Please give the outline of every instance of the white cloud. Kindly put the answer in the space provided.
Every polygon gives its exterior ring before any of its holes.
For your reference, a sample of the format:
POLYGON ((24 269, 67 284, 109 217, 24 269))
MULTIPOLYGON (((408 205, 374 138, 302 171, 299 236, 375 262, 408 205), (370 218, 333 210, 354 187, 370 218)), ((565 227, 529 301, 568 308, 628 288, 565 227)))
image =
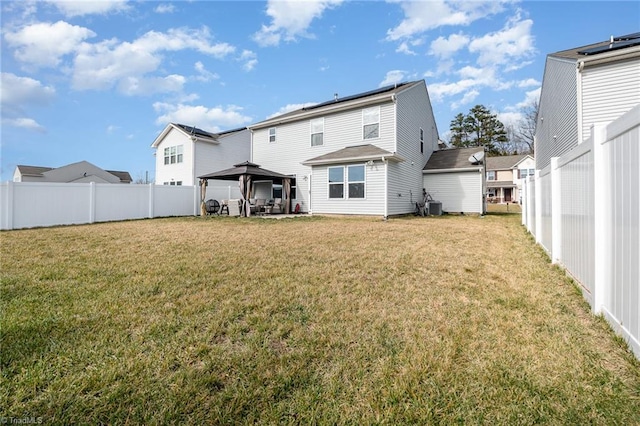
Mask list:
MULTIPOLYGON (((119 86, 121 90, 138 87, 146 74, 156 71, 163 60, 162 53, 168 51, 177 51, 190 49, 219 58, 223 57, 234 52, 235 48, 227 43, 211 43, 208 29, 204 28, 199 30, 181 29, 172 29, 165 33, 150 31, 138 39, 132 42, 119 42, 115 40, 109 40, 94 44, 83 43, 79 48, 75 59, 73 75, 73 87, 78 90, 97 89, 107 89, 119 82, 124 81, 119 86), (139 82, 133 85, 129 83, 133 80, 139 82)), ((169 76, 164 81, 158 88, 160 92, 165 92, 172 87, 176 87, 178 80, 169 76)), ((123 93, 138 94, 136 90, 123 93)), ((146 93, 149 84, 144 83, 146 93)), ((158 77, 152 81, 159 82, 158 77)))
POLYGON ((387 72, 385 77, 383 81, 379 85, 379 87, 382 87, 397 83, 403 82, 407 77, 407 72, 400 70, 392 70, 387 72))
POLYGON ((214 132, 236 127, 243 125, 251 121, 251 117, 243 115, 241 106, 229 105, 225 107, 219 106, 209 108, 201 105, 197 106, 181 104, 173 104, 157 102, 153 104, 154 110, 161 115, 156 120, 156 124, 164 125, 170 122, 175 122, 199 127, 214 132))
POLYGON ((269 0, 267 6, 266 13, 271 19, 271 25, 262 25, 261 29, 253 35, 253 39, 261 46, 276 46, 282 41, 294 41, 299 37, 314 37, 307 31, 313 20, 321 17, 325 10, 335 7, 341 4, 343 0, 307 0, 303 1, 289 0, 269 0))
POLYGON ((282 107, 276 112, 266 117, 266 119, 269 119, 289 112, 298 110, 303 108, 312 106, 317 104, 318 103, 311 102, 309 103, 308 103, 289 104, 283 107, 282 107))
POLYGON ((53 4, 59 11, 67 17, 83 16, 93 14, 106 14, 126 11, 130 9, 127 0, 100 0, 96 1, 78 0, 48 0, 47 3, 53 4))
POLYGON ((164 93, 179 92, 182 90, 186 80, 182 75, 170 75, 165 77, 160 77, 142 78, 131 76, 122 79, 118 84, 118 89, 120 92, 129 96, 142 95, 140 96, 150 95, 156 93, 164 93))
POLYGON ((468 25, 476 20, 502 11, 504 1, 484 1, 450 2, 442 0, 432 1, 403 1, 399 3, 404 13, 404 19, 397 27, 387 30, 387 40, 394 41, 406 38, 411 38, 423 32, 443 26, 468 25))
POLYGON ((463 97, 459 100, 451 103, 451 109, 453 110, 457 109, 461 106, 470 104, 475 101, 475 100, 478 96, 481 93, 477 90, 473 89, 466 92, 463 97))
POLYGON ((173 13, 176 9, 174 5, 172 4, 159 4, 154 10, 156 13, 161 14, 173 13))
POLYGON ((2 118, 2 124, 9 127, 15 127, 37 132, 42 133, 46 133, 46 129, 38 123, 33 119, 29 118, 11 118, 13 119, 6 118, 2 118))
POLYGON ((196 80, 204 82, 208 82, 212 80, 220 79, 220 76, 207 70, 202 62, 199 61, 194 64, 194 68, 198 74, 195 78, 196 80))
POLYGON ((401 43, 396 50, 397 53, 402 53, 410 55, 416 55, 416 52, 412 50, 411 49, 408 42, 405 41, 401 43))
POLYGON ((429 54, 443 58, 448 58, 469 44, 469 37, 461 33, 451 34, 447 39, 441 36, 431 42, 429 54))
POLYGON ((437 102, 441 101, 445 97, 454 96, 476 87, 478 83, 475 79, 464 79, 451 83, 446 82, 442 83, 432 83, 429 87, 429 94, 433 101, 437 102))
POLYGON ((541 84, 538 80, 531 78, 527 78, 529 79, 519 81, 517 85, 518 85, 519 88, 533 87, 537 86, 541 86, 541 84))
POLYGON ((525 93, 525 99, 521 102, 516 105, 517 108, 521 108, 526 107, 539 102, 541 91, 541 87, 540 87, 536 89, 525 93))
POLYGON ((257 56, 253 51, 248 50, 244 50, 238 59, 238 60, 244 62, 243 67, 244 71, 252 71, 258 63, 257 56))
POLYGON ((1 103, 4 109, 8 106, 15 106, 20 107, 30 105, 37 105, 41 106, 49 104, 55 95, 55 89, 50 86, 44 86, 40 81, 27 77, 20 77, 10 73, 0 73, 0 80, 1 84, 0 97, 1 103))
POLYGON ((472 40, 469 45, 469 51, 478 54, 478 63, 481 65, 487 65, 494 66, 500 64, 505 64, 511 61, 529 57, 535 54, 534 39, 531 33, 533 21, 528 19, 522 21, 518 15, 508 22, 506 26, 501 30, 496 32, 490 33, 472 40))
POLYGON ((63 21, 59 21, 53 24, 49 23, 39 23, 26 26, 15 32, 6 32, 5 36, 8 46, 15 48, 14 57, 18 60, 27 64, 39 67, 55 67, 59 65, 63 56, 75 52, 82 41, 97 35, 92 31, 86 28, 69 24, 63 21))

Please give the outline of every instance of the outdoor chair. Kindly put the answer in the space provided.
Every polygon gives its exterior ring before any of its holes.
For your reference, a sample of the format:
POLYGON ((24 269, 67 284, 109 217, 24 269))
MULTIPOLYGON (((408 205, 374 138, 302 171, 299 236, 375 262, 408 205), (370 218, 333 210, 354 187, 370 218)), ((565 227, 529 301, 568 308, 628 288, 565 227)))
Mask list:
POLYGON ((219 214, 223 214, 226 210, 226 214, 229 215, 228 202, 228 200, 224 199, 222 200, 221 201, 221 205, 220 209, 219 214))
POLYGON ((284 212, 284 208, 282 202, 282 198, 275 198, 273 202, 272 213, 277 214, 285 213, 284 212))
POLYGON ((219 213, 220 208, 220 204, 217 200, 211 199, 210 199, 206 201, 205 205, 206 213, 210 215, 217 214, 219 213))
POLYGON ((240 208, 240 200, 238 199, 231 199, 229 200, 228 201, 228 212, 229 216, 239 216, 241 215, 240 208))

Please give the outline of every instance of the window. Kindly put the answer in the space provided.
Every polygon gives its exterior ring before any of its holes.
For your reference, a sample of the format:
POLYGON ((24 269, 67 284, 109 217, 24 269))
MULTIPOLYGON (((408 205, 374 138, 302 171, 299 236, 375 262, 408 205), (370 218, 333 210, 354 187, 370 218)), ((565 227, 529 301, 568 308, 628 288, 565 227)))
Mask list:
POLYGON ((329 198, 349 198, 350 199, 365 198, 365 165, 352 165, 354 166, 340 167, 328 167, 329 193, 329 198), (345 197, 345 171, 346 169, 347 187, 347 193, 345 197))
POLYGON ((273 184, 272 187, 272 198, 283 198, 283 188, 282 184, 273 184))
POLYGON ((163 182, 163 185, 176 186, 182 186, 182 181, 173 181, 169 182, 163 182))
POLYGON ((380 107, 371 107, 363 110, 363 139, 369 139, 378 138, 379 136, 380 107))
POLYGON ((268 129, 268 134, 269 142, 272 143, 276 142, 276 128, 274 127, 268 129))
POLYGON ((496 180, 496 172, 494 171, 487 171, 487 180, 496 180))
POLYGON ((518 169, 519 174, 518 178, 521 179, 525 178, 528 176, 534 176, 535 172, 535 169, 518 169))
POLYGON ((316 146, 323 145, 324 122, 324 118, 315 119, 310 121, 311 142, 311 146, 316 146))
POLYGON ((290 183, 290 199, 297 199, 297 178, 291 178, 290 183))
POLYGON ((329 167, 328 170, 329 196, 329 198, 344 198, 344 167, 329 167))
POLYGON ((423 153, 424 153, 424 133, 422 128, 419 129, 420 141, 420 152, 423 153))
POLYGON ((166 165, 170 164, 183 163, 183 146, 181 145, 176 146, 168 147, 164 149, 164 164, 166 165))
POLYGON ((347 167, 348 185, 348 198, 365 198, 365 165, 356 165, 347 167))

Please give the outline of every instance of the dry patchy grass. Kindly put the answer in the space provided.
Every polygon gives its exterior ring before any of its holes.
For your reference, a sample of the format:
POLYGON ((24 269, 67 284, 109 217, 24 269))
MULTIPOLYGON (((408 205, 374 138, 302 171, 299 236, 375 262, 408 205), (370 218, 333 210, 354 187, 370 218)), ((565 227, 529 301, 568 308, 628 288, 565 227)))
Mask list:
POLYGON ((2 338, 1 417, 40 416, 52 423, 197 423, 384 424, 473 423, 640 424, 640 365, 602 319, 593 317, 578 291, 524 232, 516 215, 393 219, 309 217, 279 220, 225 218, 176 218, 16 231, 2 233, 2 338))

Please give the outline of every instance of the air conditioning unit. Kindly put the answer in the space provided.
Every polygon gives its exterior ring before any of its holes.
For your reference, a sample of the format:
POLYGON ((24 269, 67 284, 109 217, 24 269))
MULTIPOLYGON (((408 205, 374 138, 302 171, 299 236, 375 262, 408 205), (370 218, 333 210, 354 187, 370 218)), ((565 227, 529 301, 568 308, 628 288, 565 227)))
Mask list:
POLYGON ((431 201, 427 204, 429 205, 428 210, 430 215, 434 215, 437 216, 442 215, 442 203, 438 201, 431 201))

